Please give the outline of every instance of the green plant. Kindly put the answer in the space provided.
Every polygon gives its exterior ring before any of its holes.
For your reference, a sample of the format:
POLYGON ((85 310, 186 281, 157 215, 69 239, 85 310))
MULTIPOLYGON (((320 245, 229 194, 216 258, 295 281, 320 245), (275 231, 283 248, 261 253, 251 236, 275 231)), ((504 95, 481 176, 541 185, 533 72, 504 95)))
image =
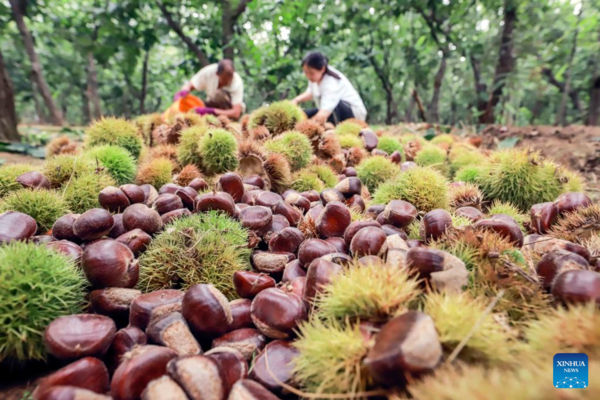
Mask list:
POLYGON ((519 209, 510 203, 495 200, 488 208, 487 213, 490 216, 498 214, 504 214, 509 216, 513 218, 518 223, 522 230, 526 230, 525 229, 523 224, 529 221, 529 217, 527 214, 521 213, 519 209))
POLYGON ((2 199, 0 206, 0 212, 9 211, 9 210, 16 211, 29 215, 36 220, 38 227, 38 234, 44 234, 51 229, 56 220, 68 212, 68 207, 62 196, 54 190, 39 190, 21 189, 11 193, 2 199))
POLYGON ((338 179, 337 175, 333 169, 327 165, 314 165, 308 168, 313 171, 325 185, 325 188, 333 188, 338 183, 338 179))
POLYGON ((0 246, 0 309, 0 362, 7 360, 15 362, 25 362, 29 360, 45 360, 46 352, 43 340, 44 330, 49 323, 60 316, 79 313, 83 311, 86 281, 81 271, 70 258, 46 247, 24 242, 14 242, 0 246))
POLYGON ((168 158, 156 158, 140 166, 136 178, 136 183, 140 185, 143 184, 150 184, 158 189, 165 184, 171 182, 173 173, 173 164, 168 158))
POLYGON ((307 118, 301 108, 289 101, 280 101, 260 108, 252 113, 248 122, 248 128, 249 130, 258 126, 265 126, 269 131, 274 136, 282 133, 286 131, 293 130, 297 123, 307 118))
POLYGON ((35 170, 35 168, 28 164, 9 164, 11 165, 0 166, 0 198, 4 197, 11 192, 21 189, 23 186, 16 181, 17 177, 27 172, 35 170))
POLYGON ((204 168, 204 172, 211 174, 222 173, 228 171, 232 171, 238 166, 237 147, 237 142, 233 134, 224 129, 210 129, 200 139, 198 147, 198 151, 202 160, 202 164, 204 168))
POLYGON ((138 287, 146 292, 169 288, 179 288, 186 289, 198 283, 210 283, 231 299, 237 297, 233 284, 233 275, 236 271, 249 269, 250 250, 248 246, 248 233, 239 222, 222 213, 212 211, 207 213, 197 214, 175 220, 162 231, 151 243, 140 259, 140 276, 138 287))
POLYGON ((74 213, 82 213, 93 208, 99 208, 98 196, 100 191, 106 187, 117 185, 114 180, 107 172, 101 171, 99 172, 91 172, 80 175, 68 182, 64 187, 63 197, 69 208, 74 213))
POLYGON ((290 131, 264 143, 264 147, 267 151, 284 155, 289 162, 293 172, 294 171, 303 168, 309 164, 312 153, 312 147, 309 139, 302 133, 294 131, 290 131))
POLYGON ((339 144, 343 149, 347 149, 355 147, 360 148, 364 148, 364 145, 362 140, 360 137, 349 134, 341 134, 337 136, 339 144))
POLYGON ((52 187, 57 188, 65 184, 70 180, 75 178, 81 175, 93 172, 99 165, 92 159, 82 155, 62 154, 47 159, 42 169, 43 174, 47 177, 52 187))
POLYGON ((407 201, 414 205, 419 211, 426 212, 439 208, 448 208, 449 197, 448 194, 448 181, 437 171, 428 167, 417 167, 404 172, 400 174, 394 179, 380 185, 373 195, 373 204, 386 204, 392 200, 399 199, 407 201))
POLYGON ((298 329, 298 338, 292 345, 298 350, 298 354, 292 361, 294 378, 304 390, 314 394, 348 394, 351 399, 352 394, 365 391, 372 383, 372 379, 362 365, 362 361, 368 352, 368 343, 364 338, 358 324, 342 324, 336 321, 324 321, 314 318, 312 320, 301 324, 298 329))
POLYGON ((445 175, 448 175, 449 171, 449 167, 447 163, 447 156, 446 151, 439 147, 431 145, 427 145, 420 150, 417 154, 414 160, 419 166, 428 166, 432 167, 436 169, 445 175))
POLYGON ((319 179, 318 175, 307 168, 299 171, 293 175, 293 181, 291 185, 291 188, 300 192, 315 190, 321 192, 325 187, 324 183, 319 179))
POLYGON ((403 146, 397 138, 389 136, 381 136, 378 140, 377 148, 384 151, 390 155, 395 151, 398 151, 401 155, 403 152, 403 146))
POLYGON ((562 239, 575 242, 577 243, 600 233, 600 205, 594 204, 587 207, 580 208, 563 216, 552 228, 550 235, 562 239))
POLYGON ((347 135, 358 136, 362 128, 360 125, 354 122, 350 121, 344 121, 336 126, 335 131, 336 134, 341 135, 347 135))
POLYGON ((459 168, 454 176, 454 181, 459 182, 463 182, 477 184, 482 176, 486 171, 484 166, 478 165, 469 165, 459 168))
POLYGON ((85 155, 98 162, 106 169, 118 185, 122 185, 127 183, 131 183, 135 177, 136 169, 136 162, 129 152, 123 148, 118 146, 105 145, 105 146, 94 147, 85 153, 85 155))
POLYGON ((179 163, 183 166, 190 164, 192 164, 200 168, 202 167, 202 159, 198 150, 198 145, 200 140, 207 130, 206 126, 201 125, 184 129, 181 133, 180 142, 178 146, 178 151, 177 156, 179 163))
POLYGON ((450 152, 450 174, 455 175, 462 168, 468 166, 480 166, 484 165, 487 159, 482 153, 477 150, 466 150, 461 148, 461 151, 450 152))
POLYGON ((430 143, 439 146, 446 148, 448 148, 454 144, 455 140, 452 135, 448 134, 439 134, 430 140, 430 143))
POLYGON ((141 136, 138 134, 138 130, 135 124, 124 119, 108 117, 96 121, 87 129, 86 136, 86 147, 92 147, 106 145, 114 145, 122 147, 129 151, 134 158, 138 159, 143 145, 141 136))
POLYGON ((357 175, 365 186, 366 185, 370 192, 374 192, 381 184, 397 176, 400 171, 398 165, 394 163, 387 158, 382 156, 375 156, 364 159, 356 168, 357 175))

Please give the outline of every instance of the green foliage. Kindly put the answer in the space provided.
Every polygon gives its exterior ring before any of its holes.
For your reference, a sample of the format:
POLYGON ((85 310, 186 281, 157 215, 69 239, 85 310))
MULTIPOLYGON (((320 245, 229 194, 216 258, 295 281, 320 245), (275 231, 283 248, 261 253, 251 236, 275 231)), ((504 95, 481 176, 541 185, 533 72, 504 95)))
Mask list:
POLYGON ((38 234, 43 234, 50 230, 56 220, 68 212, 68 206, 61 195, 55 191, 51 190, 39 190, 21 189, 8 194, 0 203, 0 212, 10 211, 8 210, 17 211, 28 215, 37 221, 38 229, 38 234))
POLYGON ((397 176, 400 172, 398 165, 394 163, 387 158, 382 156, 375 156, 364 159, 356 168, 357 174, 364 186, 365 184, 371 193, 372 193, 383 183, 397 176))
POLYGON ((446 148, 450 147, 455 141, 452 135, 446 134, 440 134, 431 139, 429 143, 446 148))
POLYGON ((311 171, 315 173, 318 177, 324 184, 325 188, 333 188, 338 182, 338 178, 336 173, 329 166, 325 165, 314 165, 309 167, 311 171))
POLYGON ((555 164, 545 162, 538 153, 530 153, 526 150, 514 149, 499 152, 494 154, 487 172, 480 177, 480 187, 486 198, 490 200, 498 200, 512 203, 524 212, 528 212, 532 205, 543 202, 554 201, 561 192, 561 185, 557 177, 557 173, 555 164))
POLYGON ((288 101, 280 101, 258 109, 251 114, 248 126, 250 129, 258 126, 265 126, 273 136, 280 134, 286 131, 293 130, 296 124, 306 118, 304 113, 301 108, 288 101))
POLYGON ((477 184, 481 176, 485 173, 485 169, 480 165, 466 165, 468 166, 461 167, 456 173, 454 177, 454 181, 458 182, 462 181, 463 182, 477 184))
POLYGON ((27 172, 35 170, 33 166, 26 164, 11 164, 0 167, 0 198, 4 197, 11 192, 21 189, 23 187, 16 180, 17 177, 27 172))
POLYGON ((277 153, 284 155, 289 162, 292 171, 301 169, 308 165, 309 162, 312 155, 312 147, 309 139, 301 133, 296 131, 289 131, 264 143, 264 147, 267 151, 277 153))
POLYGON ((150 184, 158 189, 165 184, 172 182, 173 168, 173 164, 168 158, 160 157, 152 160, 140 166, 136 178, 136 183, 140 185, 145 184, 150 184))
POLYGON ((129 151, 135 159, 139 158, 143 143, 135 124, 124 119, 108 117, 94 122, 88 129, 86 133, 86 146, 91 147, 106 145, 114 145, 122 147, 129 151))
POLYGON ((90 172, 80 175, 68 182, 64 187, 63 197, 69 208, 74 213, 82 213, 93 208, 99 208, 98 196, 100 191, 106 187, 116 185, 116 181, 107 173, 102 171, 100 172, 90 172))
POLYGON ((390 155, 395 151, 397 151, 403 154, 403 146, 397 138, 389 136, 381 136, 378 140, 377 148, 384 151, 390 155))
POLYGON ((349 134, 342 134, 338 136, 338 140, 340 145, 343 149, 347 149, 355 147, 359 148, 363 148, 364 146, 362 139, 356 136, 349 134))
POLYGON ((418 152, 414 160, 418 165, 423 166, 428 166, 432 167, 436 169, 445 175, 447 175, 449 170, 448 168, 446 151, 436 146, 428 145, 418 152))
POLYGON ((170 288, 181 288, 185 290, 198 283, 211 283, 230 299, 237 297, 233 284, 233 275, 236 271, 249 269, 250 250, 247 246, 248 242, 248 234, 238 221, 215 211, 206 213, 196 214, 175 220, 162 231, 151 243, 140 259, 140 276, 138 287, 145 292, 170 288))
POLYGON ((439 208, 448 208, 449 197, 448 194, 448 181, 437 171, 427 167, 419 167, 408 170, 402 173, 396 178, 380 185, 373 195, 373 204, 386 204, 392 200, 399 199, 407 201, 414 205, 419 211, 426 212, 439 208))
POLYGON ((237 142, 233 134, 226 130, 222 129, 210 129, 200 139, 198 146, 198 152, 202 160, 202 164, 204 168, 204 172, 211 174, 221 173, 234 170, 238 166, 237 147, 237 142))
POLYGON ((136 162, 129 152, 123 148, 118 146, 105 145, 105 146, 94 147, 85 153, 85 155, 99 162, 104 167, 119 186, 127 183, 131 183, 135 177, 136 169, 136 162))
POLYGON ((514 218, 519 225, 524 231, 524 223, 530 220, 528 214, 521 213, 519 209, 510 203, 508 202, 494 201, 487 210, 487 214, 491 216, 497 214, 504 214, 514 218))
POLYGON ((350 121, 346 121, 337 125, 335 129, 335 133, 339 135, 347 135, 358 136, 362 128, 359 124, 350 121))
POLYGON ((81 271, 69 258, 46 247, 24 242, 13 242, 9 244, 0 246, 0 316, 0 361, 9 360, 20 362, 31 360, 45 360, 46 352, 43 340, 44 330, 50 322, 61 316, 83 312, 84 300, 84 289, 87 283, 81 271))
POLYGON ((98 165, 93 159, 79 155, 63 154, 65 155, 59 155, 49 158, 45 163, 42 171, 49 181, 52 187, 57 188, 65 184, 70 180, 75 178, 81 175, 90 173, 94 171, 98 165))
POLYGON ((195 126, 184 129, 181 133, 180 144, 179 142, 177 156, 179 163, 183 166, 190 164, 196 165, 199 169, 202 167, 202 159, 198 150, 198 145, 200 140, 207 130, 207 126, 195 126))
POLYGON ((313 190, 320 192, 325 189, 325 185, 322 180, 320 180, 317 174, 313 172, 308 168, 300 170, 293 175, 293 182, 291 188, 300 192, 308 191, 313 190))
POLYGON ((451 174, 455 175, 460 170, 464 167, 469 166, 479 167, 485 164, 486 158, 482 153, 476 150, 464 150, 453 154, 451 151, 450 162, 450 170, 451 174))

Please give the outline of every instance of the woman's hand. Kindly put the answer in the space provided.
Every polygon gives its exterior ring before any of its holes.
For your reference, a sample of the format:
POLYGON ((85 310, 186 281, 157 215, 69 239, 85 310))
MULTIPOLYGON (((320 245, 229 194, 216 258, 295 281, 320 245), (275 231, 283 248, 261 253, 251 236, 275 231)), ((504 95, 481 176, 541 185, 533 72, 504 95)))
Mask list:
POLYGON ((320 124, 324 124, 327 120, 331 114, 331 112, 326 110, 319 110, 312 118, 312 119, 320 124))

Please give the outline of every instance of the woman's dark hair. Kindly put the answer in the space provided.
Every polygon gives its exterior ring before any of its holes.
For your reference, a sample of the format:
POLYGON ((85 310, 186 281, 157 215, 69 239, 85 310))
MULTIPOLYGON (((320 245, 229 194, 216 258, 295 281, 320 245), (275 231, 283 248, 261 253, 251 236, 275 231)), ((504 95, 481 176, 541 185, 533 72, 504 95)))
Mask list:
POLYGON ((302 62, 302 66, 307 66, 314 69, 319 70, 325 69, 325 73, 337 79, 341 79, 341 77, 336 73, 329 69, 327 56, 320 52, 317 51, 308 53, 303 59, 302 62))

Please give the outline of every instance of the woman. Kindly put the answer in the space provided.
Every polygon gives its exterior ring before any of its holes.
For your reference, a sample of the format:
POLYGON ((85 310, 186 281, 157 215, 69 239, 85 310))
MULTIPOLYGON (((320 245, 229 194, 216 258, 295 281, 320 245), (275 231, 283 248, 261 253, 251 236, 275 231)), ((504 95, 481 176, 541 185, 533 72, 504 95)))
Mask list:
POLYGON ((355 118, 363 121, 366 119, 367 111, 358 93, 348 79, 336 69, 328 65, 328 59, 320 52, 310 52, 302 61, 303 71, 309 81, 308 89, 291 101, 296 104, 308 101, 314 100, 318 108, 306 110, 307 116, 321 123, 328 121, 335 124, 350 118, 355 118))

